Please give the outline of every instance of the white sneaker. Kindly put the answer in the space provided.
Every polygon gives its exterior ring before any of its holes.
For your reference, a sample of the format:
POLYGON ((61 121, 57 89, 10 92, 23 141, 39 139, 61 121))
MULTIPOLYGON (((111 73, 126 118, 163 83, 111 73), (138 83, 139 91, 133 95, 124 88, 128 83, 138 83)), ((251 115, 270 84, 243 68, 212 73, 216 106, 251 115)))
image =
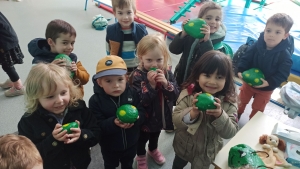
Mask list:
POLYGON ((4 93, 6 97, 12 97, 22 95, 24 95, 25 88, 23 87, 20 89, 19 90, 14 87, 9 88, 11 89, 5 91, 4 93))

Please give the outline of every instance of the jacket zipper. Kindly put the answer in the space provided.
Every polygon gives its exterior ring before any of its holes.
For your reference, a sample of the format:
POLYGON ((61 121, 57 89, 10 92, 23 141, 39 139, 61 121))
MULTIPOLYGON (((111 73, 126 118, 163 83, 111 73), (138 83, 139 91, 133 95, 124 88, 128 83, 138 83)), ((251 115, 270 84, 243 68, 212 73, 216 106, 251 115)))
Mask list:
MULTIPOLYGON (((122 139, 124 147, 124 149, 127 149, 127 142, 125 129, 121 128, 120 127, 122 134, 122 139)), ((110 98, 115 105, 117 109, 120 107, 120 95, 118 99, 118 105, 110 96, 110 98)))

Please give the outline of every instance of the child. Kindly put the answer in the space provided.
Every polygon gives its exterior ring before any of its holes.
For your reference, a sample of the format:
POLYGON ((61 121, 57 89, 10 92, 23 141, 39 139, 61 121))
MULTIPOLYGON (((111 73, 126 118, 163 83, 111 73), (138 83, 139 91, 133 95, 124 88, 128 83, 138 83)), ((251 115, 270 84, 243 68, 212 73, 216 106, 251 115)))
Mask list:
POLYGON ((260 35, 257 41, 246 51, 245 55, 241 57, 238 66, 238 75, 242 80, 242 72, 247 70, 251 68, 257 68, 261 70, 265 76, 265 80, 262 78, 263 84, 256 86, 250 86, 244 82, 241 87, 239 95, 240 101, 238 107, 238 117, 240 118, 251 98, 254 97, 252 105, 252 110, 249 118, 251 118, 259 111, 263 112, 267 103, 269 102, 272 93, 275 88, 279 87, 282 82, 286 81, 290 73, 290 70, 293 63, 291 59, 292 54, 294 50, 294 41, 293 37, 288 34, 293 24, 293 20, 289 15, 282 13, 277 13, 270 17, 267 21, 266 26, 264 30, 260 35))
POLYGON ((134 16, 136 12, 136 7, 135 0, 112 0, 113 13, 116 18, 118 22, 107 27, 106 42, 106 50, 108 55, 116 55, 122 57, 125 62, 127 66, 127 75, 130 75, 133 70, 137 68, 139 62, 136 60, 135 53, 136 47, 139 42, 142 38, 148 34, 145 25, 134 22, 134 16))
POLYGON ((121 169, 132 169, 133 161, 136 154, 137 143, 139 135, 140 126, 143 122, 145 116, 143 107, 141 106, 139 97, 137 93, 134 89, 130 88, 128 84, 126 84, 126 76, 127 68, 123 59, 118 56, 111 55, 103 58, 97 63, 96 73, 93 77, 94 87, 94 93, 89 101, 89 107, 96 117, 101 130, 101 136, 99 144, 100 144, 104 162, 105 169, 114 169, 119 166, 119 161, 121 164, 121 169), (139 113, 139 119, 134 123, 121 123, 116 116, 117 109, 124 104, 130 104, 136 107, 139 113))
POLYGON ((81 90, 82 94, 81 98, 83 98, 84 93, 83 86, 87 83, 89 79, 89 75, 85 68, 82 65, 80 61, 77 61, 77 57, 74 53, 70 53, 73 51, 76 36, 76 32, 74 28, 68 23, 62 20, 57 19, 52 21, 47 25, 46 32, 46 39, 40 38, 33 39, 28 45, 28 49, 30 54, 34 57, 32 64, 36 64, 40 62, 57 64, 61 66, 66 66, 65 61, 58 59, 54 58, 59 54, 65 54, 69 56, 73 62, 72 62, 70 68, 69 66, 70 71, 74 72, 76 74, 73 78, 73 82, 78 85, 81 90))
MULTIPOLYGON (((202 18, 206 21, 207 25, 203 25, 203 28, 200 29, 201 33, 205 34, 204 39, 196 39, 190 36, 184 31, 183 26, 189 21, 187 20, 182 23, 182 32, 176 35, 172 42, 171 42, 169 46, 170 53, 178 54, 182 53, 180 60, 175 69, 174 76, 175 74, 176 80, 178 85, 182 85, 182 83, 186 80, 192 69, 194 65, 204 53, 210 50, 212 50, 215 48, 213 46, 220 43, 225 39, 226 31, 225 27, 222 23, 222 7, 214 2, 213 1, 209 1, 203 3, 199 12, 198 18, 202 18)), ((222 47, 221 50, 225 50, 222 47)))
POLYGON ((86 106, 85 101, 77 99, 80 97, 80 91, 73 83, 67 71, 63 68, 55 64, 48 64, 40 63, 32 67, 25 83, 26 85, 25 97, 27 110, 21 119, 18 124, 18 130, 19 134, 28 137, 36 146, 42 156, 44 169, 71 169, 69 168, 83 169, 87 168, 91 160, 89 148, 97 144, 100 131, 100 129, 94 116, 86 106), (71 128, 72 133, 68 134, 66 130, 62 130, 62 125, 66 124, 72 122, 78 123, 79 128, 71 128))
POLYGON ((208 51, 196 62, 188 79, 183 85, 184 89, 180 94, 175 108, 173 114, 173 121, 176 131, 173 143, 175 154, 175 158, 173 162, 173 169, 182 169, 189 161, 191 164, 191 169, 208 169, 210 165, 214 160, 216 155, 223 145, 221 138, 228 139, 233 137, 238 131, 238 124, 236 118, 237 109, 235 87, 233 78, 232 65, 230 58, 223 53, 215 50, 208 51), (214 96, 216 109, 207 110, 202 112, 195 105, 199 94, 205 92, 214 96))
POLYGON ((161 165, 165 162, 165 158, 158 149, 158 141, 161 129, 169 130, 173 130, 172 116, 173 104, 177 98, 179 93, 179 90, 172 72, 168 68, 168 62, 170 58, 166 44, 162 37, 158 34, 152 34, 144 37, 139 43, 137 47, 137 55, 140 61, 140 67, 133 72, 133 86, 138 92, 143 106, 146 110, 146 119, 141 128, 137 151, 137 169, 148 169, 145 146, 148 140, 149 141, 148 148, 148 153, 154 160, 157 164, 161 165))
POLYGON ((35 145, 27 138, 25 136, 21 136, 13 134, 5 134, 7 135, 0 136, 0 168, 3 169, 43 169, 43 162, 38 150, 37 149, 35 145))
POLYGON ((22 64, 24 56, 19 46, 18 38, 16 33, 10 23, 4 15, 0 12, 0 65, 2 65, 2 69, 6 72, 9 77, 10 78, 3 83, 0 83, 0 87, 4 89, 9 88, 11 89, 5 91, 5 96, 10 97, 14 96, 23 95, 24 93, 24 88, 18 74, 15 69, 14 64, 22 64))

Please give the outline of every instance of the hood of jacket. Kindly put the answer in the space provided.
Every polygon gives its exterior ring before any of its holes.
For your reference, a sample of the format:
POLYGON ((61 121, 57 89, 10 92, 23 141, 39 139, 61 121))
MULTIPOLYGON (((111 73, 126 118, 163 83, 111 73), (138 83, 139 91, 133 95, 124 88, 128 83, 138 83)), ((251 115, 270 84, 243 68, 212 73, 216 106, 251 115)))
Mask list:
MULTIPOLYGON (((40 62, 42 62, 51 63, 58 54, 59 53, 52 53, 50 50, 50 46, 47 41, 46 39, 42 38, 36 38, 32 40, 31 40, 28 45, 28 50, 29 52, 34 58, 32 62, 32 64, 36 64, 40 62)), ((75 54, 72 53, 68 56, 72 59, 70 60, 77 62, 77 57, 75 54)))

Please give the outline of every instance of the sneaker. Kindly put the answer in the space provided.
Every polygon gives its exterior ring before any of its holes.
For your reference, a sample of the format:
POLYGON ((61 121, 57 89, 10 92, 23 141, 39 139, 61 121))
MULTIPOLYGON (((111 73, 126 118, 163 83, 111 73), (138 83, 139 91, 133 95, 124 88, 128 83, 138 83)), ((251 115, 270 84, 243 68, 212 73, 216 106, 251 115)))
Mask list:
POLYGON ((0 87, 4 89, 11 88, 13 86, 13 82, 9 79, 7 79, 4 83, 0 83, 0 87))
POLYGON ((147 159, 146 155, 141 155, 136 157, 137 163, 137 169, 148 169, 147 160, 147 159))
POLYGON ((165 158, 162 154, 158 149, 156 149, 152 151, 148 150, 148 154, 152 157, 157 164, 161 165, 165 163, 165 158))
POLYGON ((9 88, 11 89, 5 91, 4 93, 6 97, 10 97, 22 95, 24 94, 24 87, 23 87, 20 89, 19 90, 14 87, 9 88))

